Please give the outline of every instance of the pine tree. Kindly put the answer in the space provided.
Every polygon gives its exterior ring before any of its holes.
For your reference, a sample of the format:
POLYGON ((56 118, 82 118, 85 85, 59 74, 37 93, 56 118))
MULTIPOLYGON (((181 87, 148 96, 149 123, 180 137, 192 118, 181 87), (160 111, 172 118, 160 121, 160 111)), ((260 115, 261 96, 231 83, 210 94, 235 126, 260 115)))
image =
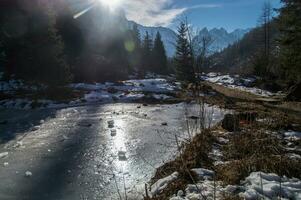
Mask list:
POLYGON ((187 33, 188 29, 185 23, 183 22, 182 21, 178 29, 177 43, 176 47, 175 66, 177 78, 179 80, 189 82, 194 82, 195 80, 195 75, 193 67, 193 58, 190 46, 187 37, 187 33))
POLYGON ((296 83, 301 81, 301 53, 300 49, 301 45, 301 4, 300 0, 282 0, 285 6, 280 9, 280 13, 279 22, 281 34, 280 39, 281 48, 280 49, 281 56, 280 57, 281 61, 281 65, 284 71, 284 78, 288 79, 292 84, 296 83))
POLYGON ((140 32, 136 23, 135 25, 134 23, 132 31, 131 29, 129 38, 126 42, 126 49, 128 50, 129 54, 129 60, 131 68, 134 68, 136 72, 137 70, 138 72, 140 65, 141 67, 141 39, 140 32))
POLYGON ((13 72, 18 78, 21 78, 29 81, 40 82, 44 83, 52 87, 63 85, 69 82, 72 78, 69 66, 66 61, 64 53, 64 45, 61 37, 56 28, 56 17, 54 11, 50 2, 46 2, 41 9, 41 7, 37 5, 33 9, 28 15, 28 32, 24 37, 20 38, 12 45, 14 49, 13 50, 16 62, 15 64, 16 68, 13 72))
POLYGON ((4 38, 1 28, 0 29, 0 75, 3 71, 4 73, 4 64, 6 60, 6 54, 4 48, 4 38))
POLYGON ((264 2, 263 6, 262 13, 259 20, 261 28, 258 30, 260 30, 259 39, 260 44, 258 47, 259 51, 255 54, 253 59, 252 60, 255 74, 264 78, 268 78, 272 74, 268 73, 272 70, 270 70, 271 66, 270 67, 271 51, 271 30, 272 10, 273 12, 271 3, 268 0, 264 2))
POLYGON ((162 74, 166 74, 168 70, 167 67, 167 58, 165 48, 161 38, 161 36, 159 32, 157 32, 156 37, 154 43, 153 54, 152 52, 153 58, 153 70, 155 73, 162 74))
POLYGON ((70 68, 67 62, 66 63, 66 58, 64 52, 64 46, 63 41, 57 30, 55 26, 56 24, 56 19, 55 14, 50 5, 47 9, 47 13, 49 21, 48 22, 48 26, 47 41, 49 49, 46 58, 48 68, 45 71, 44 77, 47 76, 46 82, 50 85, 53 86, 63 85, 69 82, 70 81, 72 77, 70 72, 70 68))
POLYGON ((146 72, 151 70, 152 64, 152 54, 153 42, 151 38, 150 37, 148 32, 147 31, 143 41, 142 48, 142 62, 141 60, 142 65, 141 68, 142 74, 145 74, 146 72))

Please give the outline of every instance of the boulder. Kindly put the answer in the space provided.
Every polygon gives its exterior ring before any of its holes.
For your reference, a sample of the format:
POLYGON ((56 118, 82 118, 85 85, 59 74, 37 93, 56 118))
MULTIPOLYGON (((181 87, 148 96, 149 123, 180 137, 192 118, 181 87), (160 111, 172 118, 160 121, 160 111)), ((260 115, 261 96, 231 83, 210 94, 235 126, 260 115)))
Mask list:
POLYGON ((222 121, 222 128, 224 128, 226 130, 231 132, 239 130, 239 119, 236 115, 230 114, 226 114, 223 120, 222 121))

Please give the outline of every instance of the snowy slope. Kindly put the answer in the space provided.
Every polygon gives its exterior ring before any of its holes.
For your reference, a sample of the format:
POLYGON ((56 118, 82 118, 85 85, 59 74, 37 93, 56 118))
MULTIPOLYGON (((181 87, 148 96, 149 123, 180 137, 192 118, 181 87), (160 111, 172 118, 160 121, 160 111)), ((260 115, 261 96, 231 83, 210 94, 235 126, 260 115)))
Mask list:
POLYGON ((202 41, 202 38, 207 37, 205 38, 210 37, 212 42, 209 48, 210 53, 213 53, 218 52, 239 40, 250 30, 248 29, 237 29, 231 32, 228 32, 223 28, 218 29, 216 28, 209 30, 207 28, 203 28, 205 29, 200 30, 195 38, 194 39, 195 47, 197 50, 200 44, 200 41, 202 41))

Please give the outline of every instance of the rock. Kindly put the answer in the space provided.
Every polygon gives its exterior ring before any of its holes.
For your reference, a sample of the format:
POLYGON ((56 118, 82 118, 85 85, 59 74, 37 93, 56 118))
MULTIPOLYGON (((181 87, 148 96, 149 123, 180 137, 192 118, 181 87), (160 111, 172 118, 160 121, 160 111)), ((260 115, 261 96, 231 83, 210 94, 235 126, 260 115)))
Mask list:
POLYGON ((223 120, 222 121, 222 128, 224 128, 226 130, 231 132, 239 130, 239 118, 236 116, 232 114, 226 114, 223 120))
POLYGON ((93 125, 91 123, 85 122, 81 122, 77 123, 78 126, 85 127, 90 127, 93 125))
POLYGON ((196 116, 190 116, 189 119, 196 120, 198 120, 200 118, 196 116))
POLYGON ((111 120, 107 122, 108 124, 108 128, 113 128, 114 126, 114 120, 111 120))
POLYGON ((4 164, 4 168, 5 167, 9 165, 9 163, 8 162, 4 162, 3 166, 4 164))
POLYGON ((148 106, 148 104, 143 104, 143 106, 148 106))
POLYGON ((142 107, 140 105, 136 107, 139 109, 142 107))
POLYGON ((26 177, 31 177, 32 176, 32 172, 28 171, 26 171, 25 174, 26 177))
POLYGON ((118 157, 120 161, 125 161, 127 159, 126 156, 126 152, 124 151, 119 151, 118 153, 118 157))
POLYGON ((295 85, 290 88, 287 97, 286 95, 286 100, 293 101, 301 101, 301 82, 295 85))
POLYGON ((117 131, 114 129, 112 129, 111 132, 111 136, 113 137, 117 135, 117 131))
POLYGON ((163 126, 167 126, 168 125, 167 122, 164 122, 160 124, 163 126))

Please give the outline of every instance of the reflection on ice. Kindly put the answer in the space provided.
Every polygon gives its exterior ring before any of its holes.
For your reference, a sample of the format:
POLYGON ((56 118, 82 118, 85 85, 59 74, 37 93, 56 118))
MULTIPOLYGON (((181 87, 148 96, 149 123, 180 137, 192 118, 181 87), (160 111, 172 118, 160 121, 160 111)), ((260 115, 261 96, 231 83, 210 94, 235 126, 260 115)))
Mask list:
MULTIPOLYGON (((52 179, 48 174, 53 173, 56 168, 48 167, 55 163, 65 163, 62 158, 71 163, 66 169, 66 173, 54 181, 59 181, 67 176, 72 183, 72 193, 69 199, 75 199, 82 194, 89 199, 116 199, 117 187, 124 195, 124 181, 128 193, 135 194, 140 191, 140 184, 143 193, 145 184, 149 181, 157 167, 173 158, 177 148, 175 141, 175 134, 181 142, 188 137, 187 123, 188 121, 190 134, 200 127, 200 109, 198 105, 182 103, 178 104, 141 106, 136 104, 112 104, 88 106, 58 110, 53 117, 48 119, 44 117, 41 126, 34 132, 30 132, 21 140, 27 151, 18 151, 18 155, 10 152, 6 159, 14 158, 17 162, 13 160, 2 160, 9 163, 9 167, 0 166, 6 170, 14 167, 28 171, 28 163, 19 161, 30 161, 34 167, 30 169, 34 175, 31 180, 37 180, 40 169, 47 178, 52 179), (44 173, 44 169, 50 169, 50 173, 44 173), (56 156, 63 153, 64 157, 56 156), (162 126, 162 122, 168 124, 162 126)), ((32 123, 34 116, 25 116, 23 111, 13 115, 11 111, 1 115, 10 121, 20 123, 20 118, 28 123, 32 123)), ((222 119, 224 112, 216 107, 210 107, 206 106, 207 116, 212 115, 211 119, 206 121, 212 125, 222 119)), ((12 172, 10 177, 19 176, 12 172)), ((0 170, 0 177, 6 174, 0 170)), ((6 182, 0 182, 4 189, 6 182)), ((34 111, 30 111, 29 115, 35 115, 34 111)), ((12 122, 7 129, 12 130, 12 122)), ((39 196, 39 192, 33 194, 39 196)))

